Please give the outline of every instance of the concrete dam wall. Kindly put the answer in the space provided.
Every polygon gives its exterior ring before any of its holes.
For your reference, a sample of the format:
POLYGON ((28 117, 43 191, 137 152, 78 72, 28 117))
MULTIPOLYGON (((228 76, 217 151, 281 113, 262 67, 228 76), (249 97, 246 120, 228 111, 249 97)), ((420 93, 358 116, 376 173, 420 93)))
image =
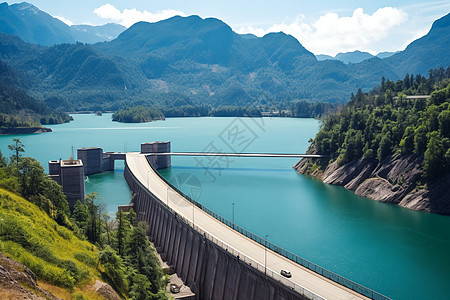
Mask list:
POLYGON ((188 222, 174 212, 153 195, 150 191, 141 184, 126 165, 124 176, 133 194, 132 204, 139 220, 144 221, 149 225, 149 237, 163 258, 193 291, 198 299, 307 299, 290 288, 259 271, 247 261, 232 254, 228 248, 221 247, 219 242, 205 233, 201 233, 193 228, 188 222))

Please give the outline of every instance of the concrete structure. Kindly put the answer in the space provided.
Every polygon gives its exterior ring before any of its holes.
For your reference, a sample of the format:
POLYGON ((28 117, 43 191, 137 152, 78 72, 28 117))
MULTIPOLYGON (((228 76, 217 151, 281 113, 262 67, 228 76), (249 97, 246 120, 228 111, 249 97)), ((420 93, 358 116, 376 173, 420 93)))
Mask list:
POLYGON ((103 168, 103 164, 102 160, 103 152, 102 148, 96 147, 91 147, 89 148, 82 148, 77 150, 77 158, 83 162, 85 175, 89 175, 99 173, 101 173, 103 168))
MULTIPOLYGON (((364 296, 330 280, 271 250, 224 224, 223 218, 213 213, 207 213, 200 204, 191 202, 162 178, 149 163, 153 158, 137 153, 127 153, 124 176, 134 195, 132 202, 139 220, 147 222, 149 226, 149 237, 155 245, 163 258, 200 299, 367 299, 364 296), (279 275, 281 269, 289 270, 292 274, 292 278, 288 279, 279 275)), ((363 293, 369 293, 369 297, 375 299, 388 299, 383 296, 367 289, 363 293)), ((355 284, 347 279, 343 284, 355 284)))
MULTIPOLYGON (((59 184, 61 185, 69 203, 71 210, 78 199, 83 201, 85 197, 85 185, 84 187, 85 176, 114 170, 116 160, 125 160, 126 154, 113 152, 103 152, 103 149, 98 147, 90 147, 86 148, 77 149, 77 156, 78 160, 67 160, 49 161, 49 176, 59 184)), ((170 152, 170 142, 155 142, 141 144, 141 148, 144 153, 165 152, 170 152)), ((171 162, 170 156, 166 155, 152 157, 152 164, 157 169, 166 168, 170 166, 171 162)), ((118 208, 124 211, 128 211, 130 209, 129 205, 118 208)))
MULTIPOLYGON (((302 154, 297 154, 275 153, 235 153, 213 152, 155 152, 151 155, 154 157, 165 156, 213 156, 236 157, 250 157, 259 158, 263 157, 267 158, 271 157, 284 158, 327 158, 330 156, 328 155, 302 154)), ((143 153, 145 152, 140 152, 143 153)))
POLYGON ((77 149, 77 158, 82 161, 84 165, 85 175, 90 175, 104 172, 109 171, 114 171, 114 166, 115 160, 125 160, 125 154, 121 153, 109 152, 103 152, 103 149, 98 147, 91 147, 85 148, 77 149))
MULTIPOLYGON (((152 143, 145 143, 141 144, 141 153, 145 154, 158 153, 170 153, 171 146, 170 142, 154 142, 152 143)), ((171 155, 150 155, 149 160, 150 164, 156 169, 162 169, 167 168, 171 166, 171 155)))
MULTIPOLYGON (((109 152, 103 152, 103 149, 99 147, 89 147, 77 149, 77 158, 83 162, 85 174, 86 176, 114 170, 116 160, 125 160, 125 153, 109 152)), ((153 153, 170 152, 170 142, 155 142, 151 143, 145 143, 141 144, 141 152, 149 154, 153 153)), ((171 158, 167 155, 161 155, 152 157, 152 164, 156 169, 160 169, 170 167, 171 163, 171 158)))
POLYGON ((133 206, 139 220, 149 223, 149 237, 155 245, 162 257, 195 294, 197 299, 365 299, 364 295, 370 298, 384 300, 388 298, 305 260, 257 236, 234 224, 185 196, 161 177, 156 170, 169 167, 171 163, 170 155, 224 155, 258 157, 294 157, 305 156, 298 154, 267 154, 249 153, 245 154, 227 153, 170 153, 170 142, 141 143, 141 153, 104 153, 101 148, 86 148, 78 149, 78 161, 67 163, 60 161, 49 161, 50 176, 66 188, 71 208, 77 199, 84 199, 84 175, 114 170, 114 162, 118 159, 125 159, 125 178, 133 193, 132 204, 118 208, 126 212, 133 206), (280 270, 289 270, 293 277, 289 279, 280 275, 280 270))
POLYGON ((84 175, 85 176, 84 170, 84 166, 81 160, 61 160, 57 161, 49 161, 49 176, 59 184, 62 186, 65 195, 69 203, 71 210, 78 199, 84 200, 85 196, 84 175))

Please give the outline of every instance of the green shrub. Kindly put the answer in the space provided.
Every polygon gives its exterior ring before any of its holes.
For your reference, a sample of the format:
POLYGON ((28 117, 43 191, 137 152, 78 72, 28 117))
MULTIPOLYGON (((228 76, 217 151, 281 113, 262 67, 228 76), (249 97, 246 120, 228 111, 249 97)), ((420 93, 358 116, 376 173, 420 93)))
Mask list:
POLYGON ((75 252, 74 255, 75 259, 76 259, 81 262, 87 265, 92 267, 96 267, 97 263, 95 259, 96 258, 94 258, 87 254, 82 252, 75 252))

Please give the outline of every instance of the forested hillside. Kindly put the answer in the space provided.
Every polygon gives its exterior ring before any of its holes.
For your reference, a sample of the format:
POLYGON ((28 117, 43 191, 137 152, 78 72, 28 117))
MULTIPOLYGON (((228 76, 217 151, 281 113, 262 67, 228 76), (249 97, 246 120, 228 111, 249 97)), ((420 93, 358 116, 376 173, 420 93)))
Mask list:
MULTIPOLYGON (((302 173, 313 174, 322 178, 327 182, 346 186, 351 189, 355 189, 357 193, 388 202, 399 203, 402 199, 407 201, 410 193, 422 190, 422 196, 430 200, 430 205, 422 209, 450 214, 450 201, 444 201, 447 194, 445 190, 450 177, 450 69, 431 70, 428 78, 408 75, 402 80, 395 82, 383 78, 380 85, 368 93, 358 92, 342 110, 329 116, 324 120, 323 125, 310 146, 309 152, 330 155, 330 160, 303 160, 295 167, 302 173), (389 185, 382 188, 376 185, 361 187, 368 184, 371 178, 384 179, 389 185), (419 96, 432 94, 428 97, 419 96)), ((416 195, 417 200, 422 198, 416 195)))
POLYGON ((406 155, 413 154, 424 157, 423 167, 426 178, 432 179, 450 168, 450 79, 450 68, 430 71, 430 77, 426 79, 419 75, 415 77, 407 75, 404 80, 396 82, 382 80, 380 90, 366 94, 359 90, 342 111, 327 118, 313 142, 318 153, 330 155, 332 159, 337 159, 341 165, 359 157, 370 158, 375 158, 380 162, 389 155, 396 154, 406 155), (432 91, 430 99, 409 97, 408 95, 426 95, 432 91))
POLYGON ((120 110, 112 115, 112 120, 115 121, 127 123, 136 123, 149 122, 157 120, 164 120, 164 115, 160 110, 152 108, 140 106, 129 108, 125 110, 120 110))
POLYGON ((39 127, 43 124, 56 124, 70 121, 71 117, 61 111, 50 110, 46 104, 37 100, 26 93, 24 89, 27 87, 27 82, 13 71, 7 64, 0 60, 0 127, 5 127, 9 128, 14 127, 39 127))
POLYGON ((154 23, 139 22, 124 31, 115 40, 92 45, 80 44, 61 44, 50 47, 28 44, 10 35, 0 33, 0 55, 14 70, 24 74, 29 82, 27 93, 43 102, 49 99, 54 107, 63 107, 67 110, 113 111, 139 105, 167 109, 189 106, 197 107, 207 105, 216 108, 220 106, 267 106, 273 110, 286 109, 295 101, 345 103, 350 95, 350 91, 360 88, 366 92, 377 83, 382 76, 396 80, 408 73, 426 73, 430 68, 449 67, 450 57, 446 54, 449 46, 450 14, 436 21, 427 35, 408 46, 406 50, 386 59, 373 58, 362 62, 348 65, 336 60, 319 61, 292 36, 281 33, 270 33, 262 37, 236 34, 227 24, 217 19, 210 18, 203 19, 197 16, 175 17, 154 23))
MULTIPOLYGON (((145 224, 137 222, 136 216, 132 211, 128 213, 117 212, 117 220, 112 220, 104 212, 100 200, 95 193, 87 195, 83 202, 77 200, 72 213, 61 187, 46 174, 39 162, 32 158, 23 156, 26 148, 19 139, 14 139, 9 147, 12 155, 8 160, 0 152, 0 252, 18 261, 26 266, 36 275, 40 285, 58 297, 65 299, 118 299, 120 294, 121 298, 144 299, 167 299, 165 289, 166 281, 159 263, 155 250, 147 238, 145 224), (99 279, 110 284, 95 283, 99 279)), ((0 288, 0 298, 8 296, 0 288)))

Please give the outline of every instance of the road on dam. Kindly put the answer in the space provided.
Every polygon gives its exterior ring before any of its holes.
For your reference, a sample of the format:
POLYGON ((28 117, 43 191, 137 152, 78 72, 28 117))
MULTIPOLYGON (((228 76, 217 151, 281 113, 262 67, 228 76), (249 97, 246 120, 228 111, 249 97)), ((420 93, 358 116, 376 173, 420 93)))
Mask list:
MULTIPOLYGON (((141 184, 146 187, 161 201, 168 205, 171 209, 202 230, 232 248, 246 256, 251 258, 259 264, 267 267, 267 273, 279 274, 281 270, 289 270, 293 276, 288 280, 304 288, 325 299, 368 299, 363 296, 349 289, 323 277, 284 257, 268 249, 243 235, 217 220, 196 206, 186 199, 164 181, 150 166, 147 160, 146 155, 138 153, 126 153, 126 163, 130 170, 141 184)), ((289 279, 283 279, 284 282, 289 279)))

